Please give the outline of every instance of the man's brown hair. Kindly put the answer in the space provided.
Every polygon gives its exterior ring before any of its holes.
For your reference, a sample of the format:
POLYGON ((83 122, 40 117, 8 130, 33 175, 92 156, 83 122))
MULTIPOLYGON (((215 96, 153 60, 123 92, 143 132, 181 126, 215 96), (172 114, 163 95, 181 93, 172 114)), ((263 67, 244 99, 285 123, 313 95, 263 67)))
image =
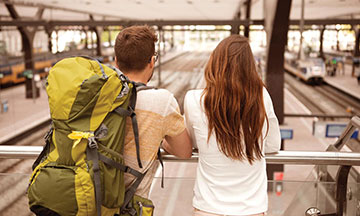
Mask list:
POLYGON ((127 72, 131 70, 139 71, 143 70, 150 61, 155 52, 155 43, 158 40, 156 35, 154 29, 148 26, 144 25, 145 26, 133 26, 123 29, 118 35, 116 39, 115 46, 115 53, 117 60, 117 64, 120 70, 124 72, 127 72))

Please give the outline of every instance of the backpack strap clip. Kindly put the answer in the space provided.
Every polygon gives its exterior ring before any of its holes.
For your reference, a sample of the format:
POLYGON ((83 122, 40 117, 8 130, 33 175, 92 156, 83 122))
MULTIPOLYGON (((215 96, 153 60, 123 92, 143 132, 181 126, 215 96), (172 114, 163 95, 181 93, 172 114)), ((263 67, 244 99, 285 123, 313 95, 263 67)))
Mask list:
POLYGON ((88 144, 91 149, 97 149, 98 147, 96 140, 96 137, 92 136, 88 138, 88 144))

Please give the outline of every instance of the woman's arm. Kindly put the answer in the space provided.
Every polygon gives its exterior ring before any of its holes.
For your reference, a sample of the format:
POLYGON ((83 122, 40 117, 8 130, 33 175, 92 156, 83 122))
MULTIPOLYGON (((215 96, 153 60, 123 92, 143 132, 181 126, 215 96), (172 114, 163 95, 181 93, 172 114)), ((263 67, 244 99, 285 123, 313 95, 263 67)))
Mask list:
POLYGON ((281 144, 281 140, 280 129, 277 117, 276 117, 271 98, 269 94, 265 88, 264 87, 263 95, 264 99, 264 103, 267 115, 268 121, 268 132, 266 137, 265 138, 265 143, 264 148, 265 146, 264 152, 267 153, 276 152, 280 150, 281 144))
POLYGON ((267 153, 276 152, 280 150, 281 144, 281 138, 279 124, 275 115, 274 113, 274 117, 269 118, 269 126, 268 133, 265 140, 265 153, 267 153))

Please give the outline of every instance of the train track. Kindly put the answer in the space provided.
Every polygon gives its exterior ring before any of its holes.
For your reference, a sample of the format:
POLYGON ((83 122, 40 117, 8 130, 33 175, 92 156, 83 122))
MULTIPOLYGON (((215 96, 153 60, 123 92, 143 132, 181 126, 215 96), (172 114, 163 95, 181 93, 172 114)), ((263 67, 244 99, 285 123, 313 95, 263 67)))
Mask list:
POLYGON ((338 115, 358 115, 360 112, 360 102, 352 97, 326 84, 315 86, 308 85, 302 82, 289 74, 285 74, 285 85, 288 90, 293 94, 309 109, 312 114, 338 115))
MULTIPOLYGON (((0 215, 11 215, 26 216, 33 215, 27 208, 28 204, 26 193, 26 187, 28 183, 32 164, 34 160, 28 159, 0 159, 0 177, 1 181, 0 188, 0 215)), ((202 71, 209 57, 210 53, 188 53, 173 58, 169 61, 163 64, 161 68, 161 77, 163 81, 159 87, 161 88, 165 88, 172 92, 177 99, 181 108, 183 107, 183 100, 186 92, 190 89, 196 88, 202 76, 202 71)), ((30 145, 28 144, 39 146, 44 145, 43 137, 50 126, 48 122, 33 127, 33 128, 10 139, 2 144, 11 145, 30 145)), ((157 85, 158 74, 155 68, 153 81, 148 84, 150 85, 157 85)))
MULTIPOLYGON (((285 74, 285 85, 288 90, 302 103, 309 109, 312 114, 325 116, 342 115, 346 116, 359 115, 360 113, 360 104, 359 100, 342 92, 331 86, 326 84, 315 86, 306 85, 302 81, 298 80, 293 76, 289 74, 285 74)), ((347 145, 351 151, 356 152, 360 152, 360 142, 352 138, 347 145)), ((333 120, 338 120, 335 118, 330 118, 333 120)))

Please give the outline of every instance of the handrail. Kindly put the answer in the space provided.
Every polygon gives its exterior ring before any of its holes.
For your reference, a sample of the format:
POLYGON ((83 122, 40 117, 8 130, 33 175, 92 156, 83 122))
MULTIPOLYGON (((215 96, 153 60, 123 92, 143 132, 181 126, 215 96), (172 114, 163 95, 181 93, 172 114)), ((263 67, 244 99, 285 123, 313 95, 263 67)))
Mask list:
POLYGON ((359 128, 360 130, 360 117, 356 116, 354 116, 350 121, 342 134, 333 146, 337 149, 340 150, 348 141, 356 129, 357 128, 359 128))
MULTIPOLYGON (((266 162, 272 164, 287 164, 310 165, 339 165, 360 166, 360 153, 346 152, 324 152, 302 151, 281 151, 265 155, 266 162)), ((0 158, 23 159, 34 159, 39 155, 43 148, 42 146, 10 146, 0 145, 0 158)), ((197 162, 198 158, 198 153, 193 153, 192 157, 188 159, 179 159, 172 155, 167 154, 163 152, 163 157, 164 161, 172 162, 197 162)))
POLYGON ((322 118, 351 118, 354 116, 352 115, 342 115, 326 114, 300 114, 290 113, 286 113, 285 112, 284 117, 292 117, 299 118, 297 117, 310 118, 315 118, 313 117, 322 118))

